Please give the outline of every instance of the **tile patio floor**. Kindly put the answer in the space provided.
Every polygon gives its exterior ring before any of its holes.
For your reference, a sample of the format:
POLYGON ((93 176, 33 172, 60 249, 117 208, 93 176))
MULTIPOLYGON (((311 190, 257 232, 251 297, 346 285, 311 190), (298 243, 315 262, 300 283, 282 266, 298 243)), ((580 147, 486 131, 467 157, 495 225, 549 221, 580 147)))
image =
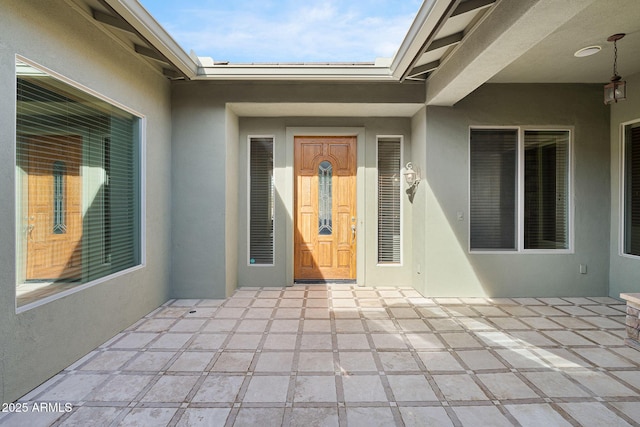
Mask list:
POLYGON ((511 426, 640 426, 640 352, 623 345, 625 305, 612 298, 425 298, 410 288, 361 288, 345 285, 242 289, 226 300, 171 300, 21 399, 20 402, 73 403, 70 413, 37 413, 0 415, 0 425, 17 426, 165 426, 395 426, 511 426))

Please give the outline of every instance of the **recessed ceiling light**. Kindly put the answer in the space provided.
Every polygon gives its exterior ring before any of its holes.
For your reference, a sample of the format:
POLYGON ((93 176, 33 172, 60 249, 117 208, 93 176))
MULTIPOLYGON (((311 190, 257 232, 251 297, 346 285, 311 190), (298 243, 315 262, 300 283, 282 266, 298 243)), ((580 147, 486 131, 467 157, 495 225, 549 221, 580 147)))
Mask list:
POLYGON ((590 46, 580 49, 574 53, 575 58, 576 57, 585 57, 593 55, 597 53, 601 50, 601 46, 593 45, 595 46, 590 46))

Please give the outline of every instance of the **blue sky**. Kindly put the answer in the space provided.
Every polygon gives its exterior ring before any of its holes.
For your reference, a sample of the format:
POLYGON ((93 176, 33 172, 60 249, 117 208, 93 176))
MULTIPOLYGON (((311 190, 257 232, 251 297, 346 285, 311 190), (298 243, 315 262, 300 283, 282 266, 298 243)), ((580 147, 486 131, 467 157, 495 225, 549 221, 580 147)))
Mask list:
POLYGON ((258 62, 326 62, 373 61, 379 57, 392 57, 402 41, 423 0, 206 0, 139 0, 143 5, 186 51, 194 50, 200 56, 208 56, 217 61, 228 61, 237 63, 258 62))

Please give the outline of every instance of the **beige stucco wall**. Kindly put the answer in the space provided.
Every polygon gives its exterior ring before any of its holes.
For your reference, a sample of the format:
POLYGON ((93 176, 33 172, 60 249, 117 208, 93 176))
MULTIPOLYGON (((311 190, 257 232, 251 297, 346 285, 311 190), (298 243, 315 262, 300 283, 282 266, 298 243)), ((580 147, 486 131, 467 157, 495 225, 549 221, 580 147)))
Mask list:
POLYGON ((623 123, 640 120, 640 73, 626 78, 627 84, 627 99, 611 106, 611 225, 610 274, 609 278, 610 284, 610 296, 619 298, 620 293, 627 293, 640 292, 640 258, 621 255, 621 208, 622 204, 621 191, 622 182, 621 177, 622 170, 621 165, 621 154, 622 148, 621 127, 623 123))
POLYGON ((426 133, 426 181, 421 186, 426 198, 425 214, 424 293, 428 296, 548 296, 604 295, 608 294, 609 260, 610 154, 608 108, 602 104, 602 88, 598 85, 501 85, 489 84, 481 87, 453 107, 428 107, 426 133), (469 126, 558 126, 572 129, 574 140, 573 157, 574 251, 568 254, 544 254, 522 253, 488 254, 470 253, 468 246, 469 214, 468 210, 469 126), (587 264, 587 274, 579 274, 579 264, 587 264))
POLYGON ((0 195, 0 247, 0 402, 9 402, 21 396, 166 301, 169 295, 170 245, 170 175, 170 94, 168 81, 134 54, 128 52, 62 1, 4 0, 0 17, 0 96, 4 100, 0 115, 0 195), (120 276, 16 315, 15 292, 18 275, 15 243, 16 239, 15 92, 16 88, 15 57, 16 53, 27 58, 138 112, 145 116, 147 148, 145 162, 146 202, 146 265, 131 273, 120 276))

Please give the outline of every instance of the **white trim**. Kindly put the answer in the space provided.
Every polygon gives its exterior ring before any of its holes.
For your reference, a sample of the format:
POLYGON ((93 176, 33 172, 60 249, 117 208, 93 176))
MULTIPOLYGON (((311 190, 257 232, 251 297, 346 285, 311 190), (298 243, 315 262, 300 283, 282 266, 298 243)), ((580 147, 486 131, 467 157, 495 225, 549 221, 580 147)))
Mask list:
MULTIPOLYGON (((15 82, 17 82, 16 62, 20 61, 45 73, 49 76, 83 92, 88 95, 95 97, 138 118, 138 126, 139 138, 137 142, 138 155, 139 197, 137 201, 139 212, 139 264, 129 268, 78 285, 70 289, 48 296, 18 307, 17 302, 17 288, 20 277, 17 273, 23 266, 19 266, 18 247, 21 234, 18 229, 22 221, 19 215, 19 199, 22 194, 19 187, 20 183, 17 177, 17 166, 14 167, 15 191, 14 199, 15 203, 15 222, 14 227, 16 231, 14 245, 15 254, 14 297, 15 314, 21 313, 102 283, 138 270, 146 268, 147 257, 146 244, 146 195, 147 151, 146 130, 147 120, 146 116, 96 91, 21 55, 16 53, 14 63, 15 82)), ((13 118, 14 122, 13 147, 14 159, 14 165, 17 165, 17 109, 16 105, 17 93, 17 83, 15 89, 13 118)))
POLYGON ((625 235, 626 215, 626 196, 625 192, 626 186, 626 127, 629 126, 640 123, 640 118, 620 123, 619 132, 619 180, 620 182, 618 191, 619 197, 618 203, 619 215, 618 214, 619 221, 618 234, 619 232, 618 247, 618 255, 623 258, 634 260, 640 260, 640 256, 625 253, 625 247, 626 239, 625 235))
MULTIPOLYGON (((273 240, 272 243, 272 249, 273 253, 272 258, 272 263, 268 264, 251 264, 250 261, 250 246, 251 230, 250 226, 251 218, 251 141, 255 138, 270 138, 272 141, 272 173, 275 173, 275 146, 276 140, 275 135, 252 135, 247 135, 247 167, 246 171, 247 185, 247 204, 246 241, 247 245, 246 250, 246 262, 248 267, 275 267, 275 262, 276 244, 275 240, 276 236, 276 214, 275 210, 276 206, 274 201, 274 215, 272 227, 273 240)), ((275 196, 275 178, 274 180, 274 198, 275 196)))
POLYGON ((404 220, 405 198, 402 194, 403 183, 402 180, 402 172, 404 169, 404 135, 376 135, 375 168, 376 179, 375 183, 376 205, 376 240, 375 244, 376 266, 384 268, 390 267, 395 268, 404 266, 404 245, 405 241, 404 234, 405 221, 404 220), (398 172, 400 175, 400 223, 400 259, 399 263, 379 263, 379 232, 378 228, 379 224, 379 171, 378 166, 379 144, 380 138, 397 138, 400 145, 400 169, 398 172))
POLYGON ((575 254, 574 237, 575 212, 574 205, 574 145, 574 126, 567 126, 545 125, 540 126, 532 125, 522 125, 516 126, 502 125, 498 126, 484 125, 476 126, 472 124, 469 128, 467 151, 467 187, 468 191, 467 204, 467 210, 469 217, 467 228, 467 251, 471 254, 505 255, 510 254, 575 254), (515 249, 492 250, 472 249, 470 241, 471 235, 471 177, 470 173, 471 163, 471 131, 475 129, 497 129, 516 130, 518 139, 516 144, 517 154, 516 222, 515 249), (569 133, 568 161, 567 206, 567 249, 524 249, 524 242, 524 139, 525 131, 556 131, 569 133))

